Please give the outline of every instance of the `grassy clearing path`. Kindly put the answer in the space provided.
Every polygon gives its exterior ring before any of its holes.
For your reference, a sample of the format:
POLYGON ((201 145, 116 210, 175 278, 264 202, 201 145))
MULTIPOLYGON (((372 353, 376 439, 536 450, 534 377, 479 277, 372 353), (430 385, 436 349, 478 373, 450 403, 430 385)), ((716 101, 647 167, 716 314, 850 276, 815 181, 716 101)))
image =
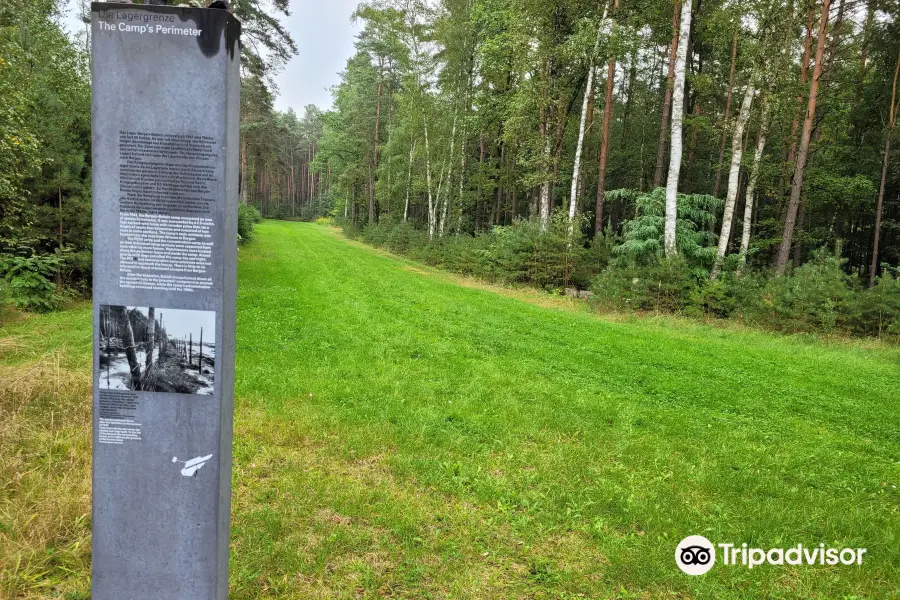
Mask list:
MULTIPOLYGON (((900 598, 900 352, 811 343, 761 333, 728 331, 670 320, 612 322, 535 293, 505 294, 457 285, 453 277, 361 247, 318 225, 265 221, 255 242, 240 250, 231 595, 235 600, 337 598, 799 598, 900 598), (828 544, 869 549, 863 567, 761 567, 751 571, 719 566, 703 577, 689 579, 674 567, 674 546, 687 534, 762 547, 828 544), (510 296, 541 298, 542 307, 510 296)), ((0 331, 0 598, 86 597, 89 568, 89 419, 90 309, 25 319, 0 331)))
POLYGON ((579 311, 551 310, 486 291, 455 286, 449 277, 355 246, 321 226, 268 222, 261 225, 259 242, 241 250, 234 565, 235 598, 399 595, 412 598, 621 597, 884 597, 900 589, 900 468, 900 369, 897 354, 809 344, 759 333, 739 333, 689 325, 605 321, 579 311), (675 570, 674 545, 689 533, 763 547, 819 544, 869 548, 864 567, 720 569, 694 580, 675 570))

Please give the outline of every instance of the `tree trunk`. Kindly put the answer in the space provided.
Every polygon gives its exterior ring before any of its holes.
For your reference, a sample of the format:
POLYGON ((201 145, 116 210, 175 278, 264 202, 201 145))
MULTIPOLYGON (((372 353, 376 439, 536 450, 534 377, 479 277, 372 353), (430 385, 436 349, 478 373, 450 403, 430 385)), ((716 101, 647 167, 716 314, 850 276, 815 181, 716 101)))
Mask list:
POLYGON ((629 115, 630 115, 636 77, 637 75, 637 45, 633 49, 629 64, 629 72, 624 110, 623 113, 621 141, 623 151, 627 147, 628 135, 629 115))
MULTIPOLYGON (((481 179, 479 176, 476 193, 474 223, 474 230, 476 233, 480 231, 482 224, 481 218, 482 186, 481 179)), ((483 132, 479 134, 479 172, 482 172, 484 168, 485 156, 486 151, 485 148, 484 134, 483 132)), ((543 128, 539 131, 543 132, 543 128)))
POLYGON ((668 259, 677 255, 676 234, 677 212, 677 196, 682 154, 682 133, 684 101, 685 61, 690 32, 692 0, 685 0, 682 7, 680 28, 675 67, 675 73, 672 97, 672 118, 670 162, 666 187, 664 241, 665 254, 668 259))
MULTIPOLYGON (((663 167, 668 129, 670 112, 672 108, 672 100, 680 33, 679 26, 679 11, 681 0, 675 0, 673 16, 673 35, 670 47, 667 81, 663 104, 656 164, 653 182, 653 188, 661 186, 663 175, 663 167)), ((687 2, 690 4, 692 0, 687 2)))
MULTIPOLYGON (((379 64, 379 80, 377 90, 377 96, 375 126, 372 165, 370 175, 369 208, 369 223, 375 223, 375 213, 374 172, 377 171, 379 157, 381 100, 383 85, 380 75, 381 64, 379 64)), ((310 186, 308 184, 308 195, 310 186)), ((381 58, 378 62, 381 63, 381 58)))
MULTIPOLYGON (((374 172, 372 161, 370 159, 368 166, 368 179, 367 183, 368 195, 368 217, 367 224, 375 224, 375 208, 374 185, 374 172)), ((307 199, 308 197, 308 191, 307 193, 307 199)))
POLYGON ((860 53, 860 66, 858 80, 855 93, 855 104, 858 105, 860 101, 862 91, 863 83, 868 70, 868 51, 871 40, 871 32, 874 19, 875 6, 874 0, 867 1, 867 14, 862 34, 863 36, 860 53))
POLYGON ((577 202, 581 160, 590 103, 590 99, 592 95, 594 74, 594 61, 599 47, 599 43, 607 15, 608 5, 607 3, 598 27, 594 47, 589 60, 589 66, 581 113, 578 138, 575 155, 571 185, 569 213, 569 234, 571 235, 575 216, 577 211, 577 202))
POLYGON ((505 149, 505 145, 501 141, 498 172, 498 178, 495 201, 493 209, 491 211, 490 221, 492 225, 502 225, 502 213, 503 207, 502 203, 503 193, 503 177, 505 149))
POLYGON ((433 239, 435 227, 435 218, 434 203, 432 193, 432 184, 430 158, 430 148, 429 143, 427 119, 424 108, 422 112, 424 128, 424 136, 426 151, 426 174, 427 186, 428 208, 428 228, 429 240, 433 239))
POLYGON ((416 142, 414 138, 409 155, 408 177, 407 178, 406 194, 403 217, 403 222, 407 221, 408 217, 411 183, 411 177, 413 158, 416 142))
MULTIPOLYGON (((810 2, 807 18, 803 55, 801 59, 801 64, 800 81, 801 87, 805 87, 808 80, 808 74, 811 56, 812 32, 814 22, 815 10, 814 12, 815 4, 810 2)), ((791 134, 791 143, 787 159, 788 164, 794 164, 796 156, 797 144, 797 133, 800 125, 799 120, 799 113, 803 100, 803 95, 798 95, 796 99, 797 111, 792 121, 791 134)))
POLYGON ((288 185, 289 191, 289 195, 291 202, 291 216, 296 217, 296 201, 295 178, 295 172, 294 149, 292 144, 290 151, 290 168, 288 185))
MULTIPOLYGON (((591 89, 590 91, 587 118, 585 130, 585 148, 584 152, 587 157, 590 157, 590 132, 592 131, 593 119, 593 114, 595 110, 595 90, 591 89)), ((586 185, 588 177, 587 173, 582 173, 579 178, 578 201, 576 212, 580 212, 584 210, 584 206, 586 185)))
MULTIPOLYGON (((548 174, 545 178, 540 187, 539 204, 539 225, 542 232, 547 230, 549 226, 550 216, 550 179, 548 174)), ((541 111, 541 118, 539 122, 539 134, 544 139, 543 162, 542 169, 547 170, 550 164, 551 146, 549 131, 549 109, 544 107, 541 111)))
POLYGON ((131 390, 136 391, 141 391, 141 369, 137 358, 134 334, 130 319, 128 315, 127 310, 124 306, 113 306, 109 308, 114 314, 118 321, 121 334, 121 339, 129 366, 132 385, 131 390))
MULTIPOLYGON (((542 184, 540 190, 540 227, 541 231, 545 231, 549 228, 550 214, 550 182, 548 177, 542 184)), ((545 140, 544 155, 545 163, 549 163, 551 152, 551 145, 549 136, 545 135, 545 140)))
POLYGON ((733 85, 735 73, 736 58, 739 34, 739 29, 737 26, 734 32, 731 56, 731 62, 727 93, 723 127, 720 141, 720 145, 716 173, 712 195, 718 197, 721 179, 721 169, 724 158, 724 154, 729 120, 733 94, 733 85))
POLYGON ((240 202, 247 205, 247 189, 248 185, 247 178, 248 175, 247 170, 247 144, 246 137, 242 136, 241 145, 241 162, 240 171, 241 175, 240 186, 240 202))
POLYGON ((148 349, 145 364, 145 372, 144 376, 147 377, 152 366, 156 341, 155 336, 156 334, 155 307, 149 307, 147 320, 148 324, 147 337, 147 345, 148 349))
POLYGON ((765 149, 769 121, 768 117, 769 101, 765 97, 762 102, 762 108, 760 120, 760 128, 755 152, 746 190, 741 242, 740 247, 740 262, 739 273, 745 264, 751 235, 754 206, 754 195, 759 173, 761 160, 765 149))
MULTIPOLYGON (((594 228, 595 234, 599 234, 603 228, 603 218, 605 199, 605 187, 606 173, 609 145, 609 135, 614 106, 613 91, 616 60, 615 56, 611 56, 608 62, 608 66, 605 91, 604 117, 601 132, 601 140, 598 175, 598 182, 595 206, 595 219, 594 228)), ((616 0, 616 9, 618 6, 618 0, 616 0)))
POLYGON ((463 200, 464 184, 466 168, 466 149, 465 145, 467 133, 467 127, 464 126, 461 142, 460 153, 460 173, 459 178, 458 201, 459 211, 457 221, 457 226, 456 233, 459 234, 461 223, 463 208, 463 200))
POLYGON ((880 185, 876 205, 876 214, 872 258, 869 276, 869 287, 874 286, 877 274, 879 246, 884 194, 889 163, 891 139, 894 127, 897 108, 895 102, 898 77, 900 70, 900 53, 898 59, 894 74, 890 107, 889 112, 889 121, 886 135, 882 169, 880 185))
MULTIPOLYGON (((589 67, 580 120, 578 139, 576 147, 570 193, 569 218, 569 232, 571 235, 574 220, 577 210, 577 202, 579 183, 581 159, 586 129, 587 117, 593 83, 594 68, 592 55, 589 67)), ((599 40, 599 29, 598 31, 598 42, 599 40)), ((595 53, 597 45, 595 43, 595 53)))
MULTIPOLYGON (((63 245, 63 199, 61 191, 61 185, 57 185, 58 205, 58 241, 58 251, 62 257, 63 245)), ((56 271, 55 278, 57 287, 61 287, 63 282, 62 271, 62 265, 59 265, 56 271)))
POLYGON ((724 209, 722 227, 719 238, 716 256, 710 277, 715 279, 719 273, 728 248, 739 184, 739 178, 743 149, 743 135, 745 126, 750 114, 750 110, 755 90, 753 81, 748 84, 745 94, 734 128, 732 143, 732 153, 729 174, 728 187, 724 209))
MULTIPOLYGON (((448 206, 450 201, 451 193, 450 189, 452 180, 454 158, 454 151, 458 113, 455 113, 454 115, 451 133, 451 140, 450 149, 448 157, 447 193, 442 208, 439 225, 438 235, 442 237, 444 234, 448 211, 448 206)), ((438 195, 438 202, 440 205, 440 192, 438 195)))
MULTIPOLYGON (((564 137, 565 125, 568 112, 565 108, 565 98, 562 92, 555 108, 556 118, 555 150, 553 156, 553 174, 551 180, 551 189, 550 202, 555 205, 555 189, 559 179, 559 173, 562 155, 564 148, 564 137)), ((573 100, 578 95, 573 93, 573 100)), ((551 204, 551 211, 553 207, 551 204)))
POLYGON ((830 6, 830 0, 823 0, 812 80, 810 84, 808 105, 801 135, 796 164, 781 244, 775 262, 775 273, 780 276, 784 274, 790 253, 794 230, 803 182, 803 177, 808 154, 816 107, 819 83, 822 72, 823 57, 830 6))

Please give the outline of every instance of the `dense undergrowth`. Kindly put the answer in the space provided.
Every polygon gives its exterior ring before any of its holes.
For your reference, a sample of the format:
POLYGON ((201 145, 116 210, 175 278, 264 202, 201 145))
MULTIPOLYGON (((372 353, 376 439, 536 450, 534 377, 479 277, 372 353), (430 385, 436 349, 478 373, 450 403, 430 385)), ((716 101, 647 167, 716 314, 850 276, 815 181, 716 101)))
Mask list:
MULTIPOLYGON (((73 300, 90 297, 90 287, 85 282, 78 286, 64 285, 69 278, 61 277, 60 272, 70 269, 75 262, 82 261, 77 267, 86 273, 90 273, 90 255, 85 258, 66 250, 52 254, 44 254, 34 253, 24 256, 0 254, 0 325, 12 314, 11 307, 30 312, 44 313, 56 311, 64 304, 73 300)), ((262 219, 258 208, 245 204, 240 204, 238 211, 238 241, 242 244, 250 242, 254 237, 254 228, 262 219)), ((89 283, 90 279, 86 274, 83 280, 89 283)))
POLYGON ((385 218, 378 223, 359 227, 347 221, 338 221, 347 236, 436 267, 498 283, 536 286, 557 294, 568 288, 592 291, 592 302, 605 309, 666 312, 707 319, 736 319, 754 326, 780 331, 879 337, 896 342, 900 337, 900 278, 888 268, 870 289, 855 274, 846 272, 844 261, 823 249, 787 276, 775 277, 765 271, 741 269, 738 257, 731 257, 719 278, 709 278, 712 255, 705 239, 708 234, 699 227, 684 232, 681 258, 669 261, 659 258, 654 223, 633 222, 621 237, 608 233, 590 240, 577 231, 570 236, 566 218, 560 214, 543 233, 536 221, 523 220, 476 235, 443 235, 430 240, 427 233, 409 223, 385 218))

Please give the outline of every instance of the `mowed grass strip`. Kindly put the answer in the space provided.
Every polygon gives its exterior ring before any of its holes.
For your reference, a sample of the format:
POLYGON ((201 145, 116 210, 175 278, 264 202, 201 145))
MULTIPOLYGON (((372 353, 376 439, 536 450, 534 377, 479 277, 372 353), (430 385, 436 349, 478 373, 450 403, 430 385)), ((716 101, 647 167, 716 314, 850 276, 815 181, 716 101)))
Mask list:
MULTIPOLYGON (((823 344, 760 333, 729 331, 667 319, 608 321, 579 310, 543 306, 455 283, 453 277, 349 243, 324 226, 264 221, 257 240, 240 251, 231 597, 238 599, 263 598, 900 598, 900 354, 895 350, 823 344), (762 567, 752 570, 718 566, 701 578, 689 578, 674 566, 674 546, 687 534, 762 547, 809 545, 867 547, 862 567, 762 567)), ((46 498, 86 484, 89 422, 81 409, 62 440, 72 464, 42 458, 56 445, 40 428, 65 399, 48 388, 35 400, 7 405, 36 440, 24 454, 10 439, 0 440, 0 461, 21 455, 11 477, 26 473, 0 494, 0 589, 15 597, 43 597, 84 589, 88 570, 83 500, 63 509, 40 499, 37 483, 44 481, 46 498)), ((0 343, 17 349, 0 354, 0 386, 56 354, 74 379, 89 372, 89 311, 31 318, 0 333, 0 343)))
POLYGON ((241 436, 253 449, 237 448, 237 464, 267 469, 280 485, 259 487, 258 494, 277 494, 252 523, 235 516, 241 539, 256 539, 258 552, 235 550, 236 586, 254 598, 253 587, 272 585, 274 595, 304 597, 303 586, 333 592, 414 597, 612 597, 624 590, 638 597, 885 597, 900 589, 900 503, 898 461, 900 454, 900 370, 897 352, 826 346, 765 334, 665 322, 608 322, 580 311, 552 310, 485 291, 458 286, 436 272, 350 244, 322 226, 269 222, 260 227, 260 242, 241 251, 238 380, 239 412, 252 407, 265 434, 241 436), (862 567, 719 568, 698 580, 682 575, 674 565, 674 545, 687 534, 765 547, 796 544, 868 547, 869 557, 862 567), (286 446, 307 448, 268 467, 266 435, 288 435, 286 446), (300 552, 282 536, 311 534, 308 550, 300 552), (318 522, 323 508, 347 520, 318 522), (263 583, 274 571, 288 579, 263 583), (283 569, 273 547, 285 551, 283 569))

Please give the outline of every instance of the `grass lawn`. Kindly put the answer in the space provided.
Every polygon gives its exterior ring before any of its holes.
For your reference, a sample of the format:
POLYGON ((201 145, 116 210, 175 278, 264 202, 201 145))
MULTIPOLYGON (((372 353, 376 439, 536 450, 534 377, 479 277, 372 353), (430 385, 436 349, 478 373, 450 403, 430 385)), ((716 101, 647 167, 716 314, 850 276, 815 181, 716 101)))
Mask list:
MULTIPOLYGON (((573 304, 532 292, 499 292, 484 285, 460 285, 458 278, 350 243, 325 226, 265 221, 256 240, 240 250, 232 537, 231 598, 258 598, 900 598, 900 351, 869 345, 834 344, 688 323, 674 319, 604 319, 573 304), (868 548, 863 566, 764 566, 752 569, 719 566, 695 579, 679 572, 674 561, 675 545, 688 534, 764 548, 825 545, 868 548)), ((23 318, 0 330, 0 597, 86 599, 89 586, 90 309, 85 306, 63 313, 23 318)))

